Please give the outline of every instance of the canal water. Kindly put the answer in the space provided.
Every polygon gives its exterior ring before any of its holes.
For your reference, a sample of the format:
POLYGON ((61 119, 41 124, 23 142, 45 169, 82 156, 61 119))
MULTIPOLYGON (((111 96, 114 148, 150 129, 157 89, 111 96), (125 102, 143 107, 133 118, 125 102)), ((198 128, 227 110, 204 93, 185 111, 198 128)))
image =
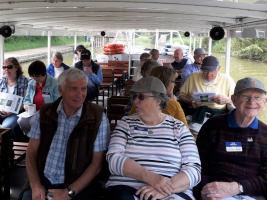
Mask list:
MULTIPOLYGON (((248 60, 244 59, 240 59, 235 57, 231 57, 231 61, 230 74, 235 81, 248 76, 250 77, 254 77, 264 82, 264 83, 267 88, 267 64, 265 63, 261 63, 248 60)), ((73 53, 68 53, 64 55, 64 63, 70 66, 72 66, 73 60, 73 53)), ((266 123, 267 123, 267 105, 266 105, 262 113, 261 111, 260 116, 259 118, 266 123)), ((216 57, 218 57, 221 66, 225 66, 225 56, 222 54, 215 54, 216 57)), ((23 70, 26 76, 28 74, 27 69, 30 63, 31 62, 27 63, 22 63, 23 70)), ((44 61, 45 64, 47 60, 46 58, 41 60, 44 61)), ((224 67, 222 67, 221 71, 224 71, 224 67)))

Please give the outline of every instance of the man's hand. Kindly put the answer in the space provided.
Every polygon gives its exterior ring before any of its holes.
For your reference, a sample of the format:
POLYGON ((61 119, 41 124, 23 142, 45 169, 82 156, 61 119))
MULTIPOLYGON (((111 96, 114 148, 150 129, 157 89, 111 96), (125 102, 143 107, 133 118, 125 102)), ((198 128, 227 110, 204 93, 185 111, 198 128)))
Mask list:
POLYGON ((206 184, 203 188, 201 192, 202 199, 205 200, 215 200, 233 196, 239 194, 239 190, 238 183, 236 182, 213 182, 206 184))
POLYGON ((152 186, 143 186, 143 187, 139 189, 136 193, 137 196, 139 196, 139 199, 142 200, 153 200, 162 199, 170 195, 163 194, 154 189, 152 186))
POLYGON ((173 189, 171 179, 160 175, 154 174, 151 178, 148 183, 149 183, 149 185, 153 187, 156 190, 162 194, 166 195, 170 195, 174 191, 174 187, 173 189))
POLYGON ((66 189, 49 189, 48 192, 52 194, 53 198, 53 200, 70 200, 70 197, 68 195, 68 190, 66 189))
POLYGON ((92 74, 93 73, 92 68, 91 66, 84 66, 83 69, 86 74, 92 74))
POLYGON ((221 105, 227 104, 231 102, 230 98, 226 96, 221 95, 217 95, 215 96, 214 96, 211 98, 213 102, 214 102, 221 105))
POLYGON ((45 188, 41 185, 37 185, 34 187, 32 187, 32 200, 45 200, 45 188))
POLYGON ((0 116, 2 117, 6 117, 12 114, 11 112, 0 111, 0 116))
POLYGON ((199 101, 196 101, 192 100, 191 103, 192 107, 195 108, 196 108, 202 105, 203 104, 199 101))

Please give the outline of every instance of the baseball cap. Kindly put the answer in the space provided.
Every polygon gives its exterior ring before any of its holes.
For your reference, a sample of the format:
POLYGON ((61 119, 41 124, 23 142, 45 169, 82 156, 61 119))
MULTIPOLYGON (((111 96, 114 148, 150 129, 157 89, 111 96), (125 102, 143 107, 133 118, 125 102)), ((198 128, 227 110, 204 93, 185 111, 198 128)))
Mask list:
POLYGON ((219 62, 217 58, 213 56, 208 56, 204 58, 202 62, 201 69, 201 70, 206 71, 212 71, 216 70, 219 66, 219 62))
POLYGON ((254 78, 248 77, 241 79, 237 81, 234 91, 234 94, 237 94, 247 89, 256 89, 261 91, 265 93, 266 93, 266 90, 264 84, 259 80, 254 78))
POLYGON ((131 91, 131 92, 138 93, 148 93, 153 92, 161 94, 166 95, 166 89, 164 85, 161 80, 155 77, 151 76, 147 76, 139 80, 132 86, 131 91))
POLYGON ((196 48, 194 51, 194 55, 202 55, 202 54, 206 55, 207 54, 203 48, 196 48))
POLYGON ((88 50, 86 49, 81 52, 80 60, 91 59, 91 52, 88 50))

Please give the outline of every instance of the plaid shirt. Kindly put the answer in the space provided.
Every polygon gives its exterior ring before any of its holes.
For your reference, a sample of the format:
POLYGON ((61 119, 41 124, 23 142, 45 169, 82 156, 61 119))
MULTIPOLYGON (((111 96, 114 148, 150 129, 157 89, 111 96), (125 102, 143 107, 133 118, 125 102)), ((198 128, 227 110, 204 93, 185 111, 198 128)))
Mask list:
MULTIPOLYGON (((24 97, 25 96, 28 84, 28 80, 25 76, 21 75, 22 76, 19 76, 16 82, 15 88, 13 94, 24 97)), ((6 93, 8 93, 8 87, 7 78, 6 77, 2 77, 4 78, 0 79, 0 91, 6 93)))
MULTIPOLYGON (((63 109, 62 101, 57 108, 58 118, 58 127, 51 144, 46 161, 44 172, 45 177, 53 184, 59 184, 64 183, 64 170, 66 151, 69 136, 74 128, 77 124, 81 116, 82 111, 82 107, 73 115, 71 117, 67 117, 63 109)), ((105 114, 103 114, 101 123, 98 132, 94 145, 94 152, 99 152, 106 151, 108 146, 109 138, 109 124, 107 118, 105 114)), ((40 139, 40 123, 34 123, 31 128, 30 132, 28 134, 29 137, 35 139, 40 139)), ((34 122, 39 122, 40 118, 39 112, 35 116, 34 122)))

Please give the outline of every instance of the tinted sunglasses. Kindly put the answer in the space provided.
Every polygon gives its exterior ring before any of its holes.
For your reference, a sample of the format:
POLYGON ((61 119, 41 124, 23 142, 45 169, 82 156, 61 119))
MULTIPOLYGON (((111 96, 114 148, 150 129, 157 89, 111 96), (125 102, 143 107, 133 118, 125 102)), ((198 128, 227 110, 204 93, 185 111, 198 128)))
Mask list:
POLYGON ((156 96, 149 95, 145 95, 141 93, 137 94, 134 94, 132 97, 134 101, 137 97, 140 101, 142 101, 149 97, 154 97, 156 96))
POLYGON ((12 69, 13 67, 13 65, 9 65, 5 66, 2 66, 3 71, 5 69, 12 69))

